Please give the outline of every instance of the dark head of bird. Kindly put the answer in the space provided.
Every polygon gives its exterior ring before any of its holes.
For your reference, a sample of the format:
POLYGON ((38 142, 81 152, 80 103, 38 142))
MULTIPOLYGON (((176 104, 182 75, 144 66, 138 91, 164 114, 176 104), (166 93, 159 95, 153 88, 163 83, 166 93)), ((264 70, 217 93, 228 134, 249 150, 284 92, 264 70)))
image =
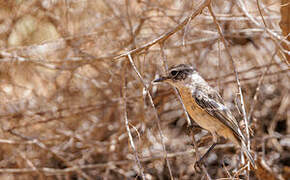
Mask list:
POLYGON ((163 76, 159 78, 154 80, 153 82, 169 82, 167 83, 173 82, 185 80, 187 77, 195 72, 196 72, 194 68, 188 65, 184 64, 181 64, 173 66, 169 69, 167 76, 163 76))

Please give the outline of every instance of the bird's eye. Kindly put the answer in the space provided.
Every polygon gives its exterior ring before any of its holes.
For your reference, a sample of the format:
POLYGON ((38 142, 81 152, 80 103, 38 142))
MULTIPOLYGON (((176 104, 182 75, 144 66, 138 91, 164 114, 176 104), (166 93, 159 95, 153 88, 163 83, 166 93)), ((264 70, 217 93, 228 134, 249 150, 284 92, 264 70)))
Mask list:
POLYGON ((173 76, 177 75, 178 73, 178 71, 172 71, 169 73, 173 76))

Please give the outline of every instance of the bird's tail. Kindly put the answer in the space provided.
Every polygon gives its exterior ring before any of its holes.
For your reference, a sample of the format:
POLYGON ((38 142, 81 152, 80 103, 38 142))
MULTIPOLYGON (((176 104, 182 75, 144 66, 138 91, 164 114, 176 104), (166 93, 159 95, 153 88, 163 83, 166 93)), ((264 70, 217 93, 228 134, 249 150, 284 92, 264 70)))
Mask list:
POLYGON ((247 158, 250 162, 252 166, 256 169, 257 169, 257 167, 254 160, 252 156, 247 148, 247 147, 243 141, 242 140, 241 147, 241 148, 244 153, 247 157, 247 158))

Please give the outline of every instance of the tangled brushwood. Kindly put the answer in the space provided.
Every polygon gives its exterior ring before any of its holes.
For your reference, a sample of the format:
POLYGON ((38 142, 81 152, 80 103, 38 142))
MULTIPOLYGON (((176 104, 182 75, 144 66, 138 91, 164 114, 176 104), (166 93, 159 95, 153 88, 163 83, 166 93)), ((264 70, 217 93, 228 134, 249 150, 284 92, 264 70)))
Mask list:
POLYGON ((290 176, 290 163, 289 76, 289 31, 290 4, 287 0, 276 1, 270 0, 233 0, 224 1, 216 0, 182 1, 164 0, 158 1, 126 0, 122 1, 104 0, 96 0, 56 1, 52 0, 10 1, 0 0, 0 176, 0 180, 5 179, 149 179, 257 179, 261 180, 286 179, 290 176), (237 120, 245 136, 249 138, 247 145, 256 162, 257 169, 251 169, 246 159, 234 145, 225 139, 220 139, 220 142, 204 161, 199 173, 195 168, 195 163, 205 152, 212 143, 210 134, 189 120, 181 102, 177 90, 165 84, 157 85, 152 83, 153 80, 167 73, 168 67, 178 64, 190 64, 218 91, 237 120))

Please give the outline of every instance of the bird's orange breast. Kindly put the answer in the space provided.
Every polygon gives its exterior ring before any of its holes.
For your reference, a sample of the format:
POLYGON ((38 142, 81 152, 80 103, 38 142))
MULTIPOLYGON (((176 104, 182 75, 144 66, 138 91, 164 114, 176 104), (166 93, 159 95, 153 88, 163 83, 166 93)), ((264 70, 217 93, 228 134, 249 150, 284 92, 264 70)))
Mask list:
POLYGON ((232 131, 218 119, 214 117, 209 114, 195 102, 195 100, 192 96, 192 92, 187 88, 181 88, 183 89, 178 89, 182 99, 188 113, 193 120, 200 126, 206 130, 210 131, 212 135, 218 134, 216 135, 222 136, 228 139, 229 139, 235 143, 239 143, 238 142, 232 131))

